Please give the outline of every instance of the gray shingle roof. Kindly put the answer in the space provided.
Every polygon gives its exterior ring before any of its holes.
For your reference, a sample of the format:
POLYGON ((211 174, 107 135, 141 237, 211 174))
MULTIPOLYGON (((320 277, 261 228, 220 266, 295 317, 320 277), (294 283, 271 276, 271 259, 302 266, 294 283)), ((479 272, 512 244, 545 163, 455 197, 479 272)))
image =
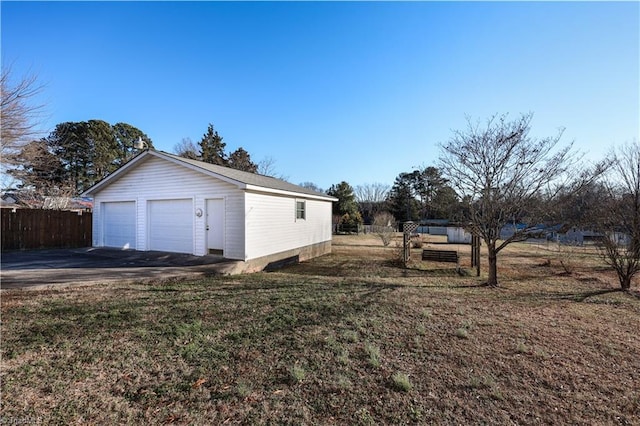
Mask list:
POLYGON ((188 159, 161 151, 155 151, 156 154, 169 157, 177 161, 185 163, 243 184, 261 187, 269 189, 291 192, 323 197, 329 199, 334 198, 324 193, 320 193, 273 177, 238 170, 223 166, 216 165, 197 160, 188 159))

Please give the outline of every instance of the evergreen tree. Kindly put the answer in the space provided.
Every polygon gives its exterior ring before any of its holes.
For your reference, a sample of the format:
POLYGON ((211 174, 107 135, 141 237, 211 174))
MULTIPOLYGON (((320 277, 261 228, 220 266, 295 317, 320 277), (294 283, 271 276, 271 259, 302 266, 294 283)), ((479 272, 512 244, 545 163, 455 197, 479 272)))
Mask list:
MULTIPOLYGON (((110 174, 134 155, 131 147, 138 136, 147 137, 141 131, 130 125, 123 123, 113 126, 102 120, 90 120, 86 122, 69 122, 59 123, 51 133, 41 141, 43 147, 38 148, 43 154, 43 158, 50 158, 49 153, 61 166, 61 179, 65 182, 65 186, 72 188, 75 194, 80 193, 110 174)), ((21 170, 21 180, 27 185, 38 179, 38 170, 28 167, 21 170)), ((24 149, 21 155, 25 158, 31 158, 36 149, 32 145, 28 151, 24 149)), ((152 147, 152 142, 146 138, 148 144, 152 147)))
POLYGON ((333 214, 340 217, 339 222, 342 225, 346 225, 351 227, 360 225, 364 222, 359 211, 358 206, 353 188, 346 182, 343 181, 336 185, 332 185, 327 191, 328 195, 338 198, 338 201, 333 203, 333 214))
POLYGON ((143 132, 137 128, 129 124, 120 122, 111 127, 117 142, 117 148, 118 154, 112 163, 117 167, 119 167, 138 154, 139 150, 135 149, 134 145, 140 137, 145 142, 146 142, 149 148, 153 148, 153 144, 149 137, 143 132))
POLYGON ((343 181, 336 185, 331 185, 327 192, 328 195, 338 198, 338 201, 333 203, 333 214, 342 216, 346 214, 352 215, 358 212, 358 207, 353 189, 347 182, 343 181))
POLYGON ((409 173, 402 173, 396 178, 388 199, 391 206, 391 210, 396 218, 401 221, 408 220, 453 218, 459 210, 458 198, 456 192, 450 187, 438 168, 429 166, 419 170, 415 170, 409 173))
POLYGON ((85 175, 90 186, 117 169, 116 160, 119 156, 119 149, 117 140, 112 126, 108 123, 102 120, 88 120, 86 128, 86 134, 89 151, 85 153, 88 161, 86 166, 85 175))
POLYGON ((447 185, 446 185, 436 191, 434 196, 431 201, 429 218, 440 219, 447 219, 456 221, 460 219, 464 216, 462 210, 463 205, 460 201, 458 195, 454 189, 447 185))
POLYGON ((227 161, 225 150, 226 143, 223 142, 223 139, 214 128, 213 124, 209 124, 207 131, 203 136, 199 144, 200 146, 200 159, 205 162, 218 165, 227 165, 227 161))
POLYGON ((400 221, 419 220, 418 203, 415 197, 414 189, 415 175, 414 173, 401 173, 396 179, 393 186, 390 191, 388 200, 391 211, 395 218, 400 221))
POLYGON ((253 163, 248 152, 241 147, 229 155, 227 163, 228 167, 252 173, 257 173, 258 168, 257 164, 253 163))
POLYGON ((78 193, 91 186, 92 182, 88 180, 87 168, 89 167, 91 162, 89 158, 93 156, 88 139, 88 126, 86 122, 65 122, 57 125, 53 132, 46 138, 47 143, 52 152, 62 163, 65 171, 66 179, 70 186, 78 193))

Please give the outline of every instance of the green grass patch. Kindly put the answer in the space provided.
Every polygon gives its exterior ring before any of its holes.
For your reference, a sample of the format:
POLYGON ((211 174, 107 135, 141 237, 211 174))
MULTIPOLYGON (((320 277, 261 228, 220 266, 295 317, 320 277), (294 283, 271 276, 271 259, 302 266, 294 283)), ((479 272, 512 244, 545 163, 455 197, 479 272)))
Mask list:
POLYGON ((375 345, 370 342, 366 342, 364 346, 364 350, 367 357, 368 364, 372 367, 377 368, 381 366, 381 358, 380 351, 379 347, 375 345))
POLYGON ((413 387, 413 386, 407 374, 400 372, 395 372, 392 377, 393 384, 396 389, 403 392, 409 392, 413 387))

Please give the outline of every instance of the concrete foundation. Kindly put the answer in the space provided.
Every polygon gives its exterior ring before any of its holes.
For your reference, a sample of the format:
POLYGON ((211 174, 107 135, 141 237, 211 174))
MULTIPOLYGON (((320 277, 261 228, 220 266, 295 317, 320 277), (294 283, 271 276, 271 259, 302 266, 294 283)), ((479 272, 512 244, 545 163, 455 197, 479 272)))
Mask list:
POLYGON ((331 253, 331 240, 315 244, 270 255, 245 261, 238 261, 222 264, 218 270, 221 274, 228 275, 257 272, 267 270, 276 270, 283 266, 300 262, 326 254, 331 253))

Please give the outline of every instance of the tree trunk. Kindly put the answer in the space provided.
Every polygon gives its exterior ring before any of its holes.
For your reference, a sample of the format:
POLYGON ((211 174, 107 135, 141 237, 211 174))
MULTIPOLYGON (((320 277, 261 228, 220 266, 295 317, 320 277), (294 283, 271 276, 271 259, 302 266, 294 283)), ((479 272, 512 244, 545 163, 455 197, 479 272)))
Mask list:
POLYGON ((493 287, 498 286, 497 273, 497 253, 495 247, 495 243, 491 244, 488 244, 488 276, 487 285, 493 287))
POLYGON ((625 291, 629 291, 631 286, 631 280, 632 276, 630 275, 629 275, 622 277, 622 279, 620 281, 622 290, 625 291))

